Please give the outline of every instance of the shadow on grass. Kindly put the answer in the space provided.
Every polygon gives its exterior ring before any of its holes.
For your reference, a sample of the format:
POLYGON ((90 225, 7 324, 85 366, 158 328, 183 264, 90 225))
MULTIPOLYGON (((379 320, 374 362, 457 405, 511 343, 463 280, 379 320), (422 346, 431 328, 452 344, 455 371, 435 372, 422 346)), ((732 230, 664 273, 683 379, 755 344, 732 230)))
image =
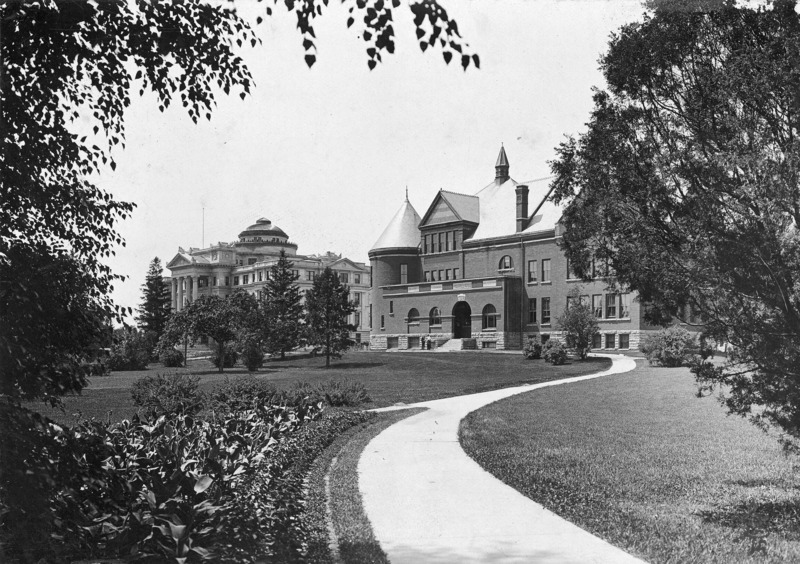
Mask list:
POLYGON ((359 369, 367 369, 385 366, 385 363, 377 362, 358 362, 336 363, 331 363, 330 367, 326 368, 324 364, 324 358, 322 366, 309 367, 312 368, 326 370, 359 369))
POLYGON ((800 498, 790 500, 778 501, 769 501, 749 500, 741 503, 718 507, 712 510, 697 512, 705 522, 736 530, 743 541, 749 541, 753 543, 750 550, 751 553, 760 551, 759 547, 767 534, 776 534, 788 540, 795 541, 800 540, 800 498))

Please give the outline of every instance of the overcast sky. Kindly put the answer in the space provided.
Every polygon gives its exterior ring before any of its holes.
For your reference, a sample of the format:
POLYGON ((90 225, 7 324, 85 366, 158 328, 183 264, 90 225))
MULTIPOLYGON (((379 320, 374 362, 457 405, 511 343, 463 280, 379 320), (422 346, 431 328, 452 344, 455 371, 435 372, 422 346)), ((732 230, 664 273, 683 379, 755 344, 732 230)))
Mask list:
MULTIPOLYGON (((412 204, 422 216, 439 188, 472 194, 494 179, 494 164, 501 142, 505 145, 514 178, 520 181, 549 176, 548 163, 564 135, 582 132, 591 107, 591 87, 604 85, 597 63, 612 31, 642 16, 640 1, 566 0, 440 0, 456 20, 464 38, 481 58, 481 70, 445 64, 439 51, 419 52, 408 8, 395 9, 396 53, 370 72, 358 30, 346 28, 347 11, 335 0, 316 24, 318 52, 316 65, 308 70, 294 18, 279 5, 258 31, 264 44, 242 52, 257 83, 252 96, 243 101, 238 96, 222 97, 211 121, 194 125, 178 105, 161 114, 152 97, 135 98, 127 116, 127 148, 117 155, 117 171, 103 173, 99 184, 119 199, 137 202, 133 216, 119 226, 128 244, 110 262, 116 273, 130 277, 112 293, 118 305, 137 307, 149 261, 157 255, 165 265, 181 247, 235 240, 239 232, 260 217, 266 217, 283 229, 305 254, 333 251, 366 263, 369 249, 402 202, 407 185, 412 204), (205 206, 205 231, 201 226, 205 206)), ((249 12, 255 2, 238 4, 249 12)))

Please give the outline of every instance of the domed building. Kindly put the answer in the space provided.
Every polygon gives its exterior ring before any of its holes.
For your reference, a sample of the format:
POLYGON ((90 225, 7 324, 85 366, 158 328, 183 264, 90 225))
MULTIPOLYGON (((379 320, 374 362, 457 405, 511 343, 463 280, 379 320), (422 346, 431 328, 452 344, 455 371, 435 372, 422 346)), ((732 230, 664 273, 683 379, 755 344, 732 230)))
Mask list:
POLYGON ((171 272, 172 311, 180 311, 185 305, 203 295, 226 296, 239 289, 255 294, 260 293, 269 277, 271 267, 278 261, 281 251, 285 252, 299 277, 297 283, 302 294, 312 287, 315 277, 327 267, 335 271, 343 282, 350 287, 352 300, 358 305, 349 322, 358 327, 354 338, 359 342, 367 342, 369 338, 370 284, 370 268, 363 263, 356 262, 331 252, 318 255, 298 255, 298 245, 290 241, 285 231, 265 218, 260 218, 240 232, 235 242, 219 242, 206 248, 179 248, 177 253, 165 266, 171 272))

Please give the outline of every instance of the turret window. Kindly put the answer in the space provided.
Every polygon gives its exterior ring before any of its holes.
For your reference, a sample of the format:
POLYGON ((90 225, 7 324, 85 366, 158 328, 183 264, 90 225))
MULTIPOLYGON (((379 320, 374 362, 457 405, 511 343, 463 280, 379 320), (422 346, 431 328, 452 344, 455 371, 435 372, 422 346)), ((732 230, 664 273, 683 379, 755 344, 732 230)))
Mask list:
POLYGON ((408 282, 408 265, 406 264, 401 264, 400 267, 400 283, 403 284, 407 284, 408 282))

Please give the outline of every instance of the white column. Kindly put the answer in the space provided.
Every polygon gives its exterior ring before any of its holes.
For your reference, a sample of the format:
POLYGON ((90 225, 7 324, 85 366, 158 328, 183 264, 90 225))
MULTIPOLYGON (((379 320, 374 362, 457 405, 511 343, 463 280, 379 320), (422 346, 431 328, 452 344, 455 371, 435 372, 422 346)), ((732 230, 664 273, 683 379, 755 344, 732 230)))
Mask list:
POLYGON ((171 281, 171 309, 173 312, 177 311, 177 280, 173 277, 171 281))
POLYGON ((192 300, 193 302, 197 300, 198 296, 199 276, 195 276, 191 278, 192 282, 192 300))
POLYGON ((177 310, 180 311, 184 308, 184 286, 183 288, 184 281, 184 277, 179 277, 177 286, 178 300, 178 305, 177 310))

